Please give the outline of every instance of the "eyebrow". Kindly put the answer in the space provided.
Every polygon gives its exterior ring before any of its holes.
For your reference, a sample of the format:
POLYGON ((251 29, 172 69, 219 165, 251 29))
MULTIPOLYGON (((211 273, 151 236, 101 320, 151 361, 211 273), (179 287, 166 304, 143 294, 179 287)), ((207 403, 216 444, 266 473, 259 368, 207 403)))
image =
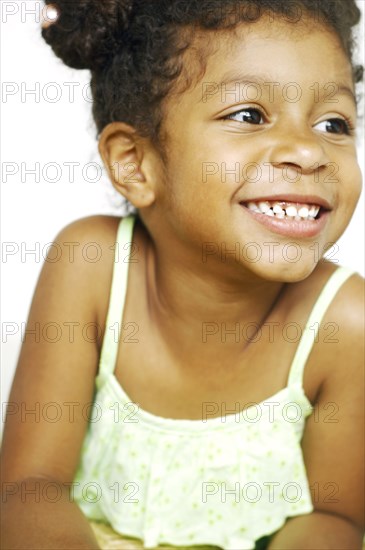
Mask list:
POLYGON ((356 107, 358 104, 355 94, 351 89, 351 88, 346 85, 342 84, 338 84, 336 83, 334 84, 338 85, 338 93, 345 95, 346 95, 351 98, 355 105, 356 107))
MULTIPOLYGON (((267 74, 261 74, 261 75, 237 72, 239 73, 234 73, 231 71, 224 74, 220 82, 215 83, 218 87, 225 86, 236 85, 238 84, 246 86, 258 84, 262 86, 277 83, 277 79, 273 75, 267 74)), ((348 96, 353 102, 356 108, 358 104, 354 91, 345 83, 341 82, 330 81, 320 86, 322 89, 327 85, 332 84, 336 86, 336 93, 331 95, 331 90, 329 90, 328 98, 340 94, 348 96)), ((225 90, 228 92, 231 90, 225 90)))
POLYGON ((223 75, 222 80, 218 83, 219 85, 224 84, 230 84, 238 82, 239 83, 253 83, 262 84, 275 81, 274 76, 267 74, 262 74, 260 75, 256 74, 242 73, 240 72, 236 73, 229 71, 223 75))
MULTIPOLYGON (((222 79, 218 82, 214 82, 218 87, 238 84, 243 85, 248 85, 257 84, 261 86, 276 82, 273 76, 263 74, 261 75, 245 73, 238 73, 228 72, 223 75, 222 79)), ((227 90, 228 93, 231 90, 227 90)))

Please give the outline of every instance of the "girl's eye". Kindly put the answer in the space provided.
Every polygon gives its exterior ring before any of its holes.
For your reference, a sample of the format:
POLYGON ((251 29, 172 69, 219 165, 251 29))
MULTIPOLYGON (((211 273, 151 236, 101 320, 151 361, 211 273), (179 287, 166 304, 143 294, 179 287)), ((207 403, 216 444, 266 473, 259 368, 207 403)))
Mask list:
POLYGON ((315 126, 321 130, 329 132, 327 133, 340 134, 353 135, 355 129, 352 124, 351 121, 340 118, 332 118, 334 119, 329 119, 320 123, 315 126))
POLYGON ((251 124, 263 124, 263 122, 259 122, 263 119, 263 115, 260 110, 253 108, 246 108, 226 116, 223 118, 226 119, 236 120, 239 122, 245 122, 251 124))

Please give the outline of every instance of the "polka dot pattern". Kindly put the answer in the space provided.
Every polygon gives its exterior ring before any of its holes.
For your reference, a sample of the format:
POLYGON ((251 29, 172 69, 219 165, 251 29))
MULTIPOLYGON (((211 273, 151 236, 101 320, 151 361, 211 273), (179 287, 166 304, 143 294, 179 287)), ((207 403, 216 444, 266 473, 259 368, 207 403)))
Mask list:
POLYGON ((135 413, 136 422, 129 424, 121 414, 117 419, 110 412, 118 401, 120 411, 129 400, 113 377, 108 376, 99 388, 95 398, 102 413, 98 422, 90 423, 83 446, 79 465, 75 478, 75 500, 89 519, 109 523, 117 533, 140 539, 147 549, 166 544, 178 546, 214 545, 225 549, 254 548, 258 539, 277 530, 288 517, 311 512, 313 508, 300 443, 308 411, 307 400, 301 389, 294 386, 275 396, 275 418, 264 414, 254 426, 242 417, 240 421, 211 422, 169 420, 151 415, 142 410, 135 413), (288 403, 296 403, 303 412, 299 421, 294 423, 282 414, 288 403))

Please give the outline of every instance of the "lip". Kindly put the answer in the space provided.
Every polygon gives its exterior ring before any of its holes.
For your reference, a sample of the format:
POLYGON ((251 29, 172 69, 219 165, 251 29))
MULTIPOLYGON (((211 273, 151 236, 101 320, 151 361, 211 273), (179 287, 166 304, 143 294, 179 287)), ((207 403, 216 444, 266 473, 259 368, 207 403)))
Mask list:
MULTIPOLYGON (((322 232, 328 220, 330 214, 329 210, 322 211, 320 217, 314 220, 301 220, 281 219, 267 216, 267 215, 255 212, 251 210, 240 202, 240 206, 256 221, 260 223, 272 232, 283 236, 297 238, 310 238, 315 237, 322 232)), ((251 202, 261 201, 261 199, 253 199, 251 202)), ((265 200, 280 200, 278 199, 270 199, 266 198, 265 200)), ((287 202, 296 202, 291 200, 290 201, 286 199, 287 202)), ((316 203, 309 203, 312 204, 319 204, 318 202, 316 203)))
POLYGON ((240 204, 251 202, 266 202, 264 201, 273 202, 282 202, 304 204, 317 205, 328 211, 334 210, 329 202, 325 199, 321 197, 314 195, 285 194, 277 194, 279 195, 263 196, 251 198, 248 198, 243 201, 240 201, 240 204))

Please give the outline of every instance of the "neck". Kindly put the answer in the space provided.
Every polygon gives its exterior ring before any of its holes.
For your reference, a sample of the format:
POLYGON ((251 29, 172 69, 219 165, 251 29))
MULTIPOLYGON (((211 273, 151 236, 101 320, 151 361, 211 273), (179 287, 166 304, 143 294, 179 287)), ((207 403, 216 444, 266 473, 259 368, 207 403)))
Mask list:
POLYGON ((167 342, 173 342, 173 347, 182 359, 186 352, 185 360, 195 352, 206 354, 207 358, 231 358, 239 356, 244 350, 248 343, 247 339, 237 338, 238 333, 242 333, 242 328, 247 327, 247 333, 252 339, 256 330, 264 324, 274 309, 285 285, 280 282, 266 281, 242 269, 239 274, 235 273, 225 265, 217 269, 212 269, 202 262, 198 255, 187 257, 182 249, 167 247, 164 243, 160 246, 155 243, 149 247, 147 257, 148 299, 150 315, 154 327, 164 335, 167 342))

